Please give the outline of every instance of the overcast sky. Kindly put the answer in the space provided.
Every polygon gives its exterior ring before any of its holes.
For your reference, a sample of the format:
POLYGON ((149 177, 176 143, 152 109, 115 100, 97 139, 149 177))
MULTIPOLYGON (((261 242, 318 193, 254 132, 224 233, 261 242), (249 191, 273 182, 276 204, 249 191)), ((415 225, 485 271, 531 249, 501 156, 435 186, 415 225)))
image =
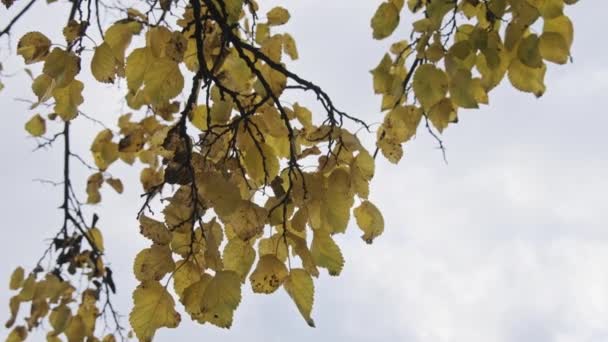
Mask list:
MULTIPOLYGON (((546 94, 540 99, 518 92, 505 83, 491 94, 490 105, 476 111, 461 112, 459 124, 450 127, 444 135, 449 162, 446 166, 434 142, 423 132, 406 145, 406 156, 397 167, 380 158, 370 197, 384 213, 386 232, 369 247, 355 228, 337 238, 347 261, 343 272, 337 279, 324 273, 317 281, 313 315, 318 328, 308 328, 283 290, 271 296, 253 295, 247 285, 231 331, 191 323, 186 314, 179 329, 158 331, 156 341, 328 341, 489 342, 608 342, 608 150, 606 95, 608 91, 608 47, 600 43, 606 36, 598 28, 608 12, 608 1, 583 1, 567 10, 575 24, 574 63, 564 66, 549 65, 546 94)), ((8 58, 3 37, 1 59, 6 71, 17 75, 3 81, 7 86, 0 95, 2 130, 0 137, 0 178, 3 245, 0 249, 0 280, 6 281, 0 292, 0 322, 8 318, 8 276, 18 264, 31 270, 49 238, 60 226, 61 189, 31 181, 36 178, 59 180, 61 171, 60 148, 32 153, 36 141, 28 137, 22 126, 33 113, 13 98, 33 98, 20 59, 8 58)), ((372 40, 368 21, 379 1, 319 0, 286 0, 282 3, 292 11, 292 19, 286 28, 297 40, 301 58, 293 67, 325 88, 341 108, 370 122, 380 122, 379 98, 373 95, 369 71, 378 63, 388 44, 372 40)), ((103 204, 92 209, 102 217, 99 225, 105 235, 107 253, 118 283, 118 307, 126 316, 131 306, 130 295, 136 283, 131 271, 135 253, 149 243, 139 235, 135 215, 139 203, 138 168, 121 167, 111 171, 125 180, 126 190, 121 197, 105 188, 103 204)), ((113 126, 116 114, 127 110, 115 86, 86 87, 83 111, 113 126)), ((61 34, 52 24, 65 20, 40 1, 30 19, 18 25, 11 43, 13 50, 20 34, 43 25, 54 38, 61 34)), ((86 157, 92 135, 101 128, 79 118, 74 143, 86 157)), ((78 167, 73 179, 84 185, 88 171, 78 167)), ((0 9, 0 22, 3 26, 9 16, 0 9)), ((404 24, 401 37, 408 35, 404 24)))

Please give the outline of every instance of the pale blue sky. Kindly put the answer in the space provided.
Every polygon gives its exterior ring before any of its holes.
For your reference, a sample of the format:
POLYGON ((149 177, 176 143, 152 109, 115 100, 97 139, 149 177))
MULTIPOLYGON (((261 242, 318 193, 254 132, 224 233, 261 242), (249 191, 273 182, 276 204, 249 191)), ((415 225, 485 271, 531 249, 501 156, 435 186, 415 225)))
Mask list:
MULTIPOLYGON (((362 242, 355 228, 339 238, 347 263, 340 278, 329 277, 324 273, 317 281, 313 315, 318 328, 309 329, 284 291, 271 296, 253 295, 247 286, 231 331, 191 323, 186 314, 179 329, 159 331, 156 341, 329 341, 488 342, 608 342, 608 155, 607 118, 604 102, 608 88, 608 52, 600 26, 608 10, 608 3, 582 1, 567 10, 575 24, 574 63, 564 66, 550 65, 547 76, 548 92, 540 99, 516 91, 505 83, 492 93, 489 107, 461 113, 460 122, 445 132, 449 164, 445 165, 432 140, 424 132, 406 146, 406 155, 398 167, 379 160, 370 198, 382 209, 386 224, 385 233, 370 246, 362 242)), ((9 58, 4 50, 0 56, 7 72, 17 72, 0 96, 4 127, 0 139, 0 183, 4 246, 0 250, 0 279, 6 279, 18 264, 31 268, 60 221, 61 190, 31 181, 35 178, 60 178, 60 149, 30 153, 36 143, 23 131, 23 123, 33 114, 14 97, 33 98, 19 59, 9 58)), ((292 12, 292 19, 286 28, 297 40, 301 58, 293 67, 324 87, 342 108, 370 122, 380 122, 379 98, 372 94, 369 71, 379 62, 387 43, 372 41, 368 21, 379 1, 317 0, 282 2, 292 12)), ((121 197, 105 190, 103 205, 95 208, 102 219, 99 224, 106 237, 106 247, 119 287, 118 306, 126 316, 131 306, 130 294, 136 283, 130 271, 134 254, 148 243, 139 236, 134 213, 139 204, 138 169, 122 167, 112 172, 125 180, 126 190, 121 197)), ((109 124, 125 108, 114 86, 87 87, 83 110, 109 124)), ((64 22, 42 2, 34 10, 34 19, 18 25, 11 44, 13 50, 19 33, 41 25, 52 29, 54 21, 64 22)), ((80 119, 75 142, 83 155, 87 155, 91 135, 100 128, 80 119)), ((9 291, 0 291, 0 320, 7 318, 9 291)), ((78 168, 74 178, 84 184, 88 170, 78 168)), ((0 23, 9 15, 2 9, 0 23)))

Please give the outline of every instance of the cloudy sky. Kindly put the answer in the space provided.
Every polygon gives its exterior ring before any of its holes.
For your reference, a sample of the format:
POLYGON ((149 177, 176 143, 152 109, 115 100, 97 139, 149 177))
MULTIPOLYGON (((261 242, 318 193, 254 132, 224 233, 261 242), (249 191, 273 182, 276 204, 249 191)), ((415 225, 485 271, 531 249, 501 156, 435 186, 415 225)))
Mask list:
MULTIPOLYGON (((490 107, 461 113, 460 124, 450 127, 444 135, 449 163, 445 164, 432 139, 423 132, 407 145, 405 159, 397 166, 379 160, 370 198, 382 209, 386 224, 385 233, 370 246, 364 244, 355 228, 338 238, 347 262, 341 277, 335 278, 323 274, 316 283, 314 317, 318 328, 308 328, 284 291, 271 296, 255 295, 246 289, 231 331, 194 324, 185 316, 179 329, 159 331, 156 341, 220 340, 225 341, 328 341, 332 340, 438 342, 593 342, 608 341, 608 137, 604 131, 608 124, 605 105, 608 88, 608 47, 602 44, 604 33, 597 29, 608 11, 608 3, 583 1, 567 10, 575 24, 574 63, 564 66, 550 65, 547 76, 548 92, 540 99, 518 92, 504 83, 492 94, 490 107)), ((20 60, 7 57, 6 38, 2 38, 1 60, 7 73, 16 73, 14 77, 3 80, 7 87, 0 95, 3 121, 0 137, 0 178, 3 245, 0 249, 0 279, 7 279, 16 266, 32 267, 46 244, 45 240, 60 226, 61 189, 31 181, 36 178, 60 179, 60 149, 31 153, 36 141, 28 137, 22 126, 32 114, 17 98, 33 99, 20 60)), ((372 94, 369 70, 375 66, 385 51, 386 43, 372 41, 368 21, 379 1, 317 0, 284 0, 283 5, 292 11, 292 19, 286 29, 296 37, 301 58, 293 67, 325 88, 342 108, 370 122, 380 122, 379 99, 372 94)), ((102 217, 99 225, 105 236, 107 253, 119 283, 118 307, 126 315, 131 305, 130 293, 136 284, 131 272, 132 258, 147 242, 139 236, 135 215, 140 201, 136 167, 111 171, 125 180, 126 190, 121 197, 105 190, 103 205, 92 209, 102 217)), ((126 110, 114 87, 86 88, 84 111, 111 125, 116 113, 126 110)), ((52 24, 63 19, 41 2, 34 9, 33 18, 18 25, 10 45, 14 48, 20 33, 42 26, 55 38, 61 34, 52 24)), ((77 147, 86 156, 91 135, 101 128, 85 120, 78 120, 77 147)), ((7 301, 11 293, 0 290, 0 321, 8 316, 7 301)), ((82 168, 73 175, 83 183, 88 172, 82 168)), ((0 22, 5 23, 9 15, 1 9, 0 22)))

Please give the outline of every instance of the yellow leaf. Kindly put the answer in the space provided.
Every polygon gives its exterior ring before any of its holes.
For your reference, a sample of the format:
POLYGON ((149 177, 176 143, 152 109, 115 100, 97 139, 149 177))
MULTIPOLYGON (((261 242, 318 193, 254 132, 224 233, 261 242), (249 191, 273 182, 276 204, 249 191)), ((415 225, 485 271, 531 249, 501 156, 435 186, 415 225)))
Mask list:
POLYGON ((539 40, 537 34, 531 34, 526 37, 522 39, 520 43, 517 51, 518 57, 525 65, 533 68, 537 68, 542 66, 542 58, 539 49, 539 40))
POLYGON ((567 63, 570 54, 568 45, 566 41, 563 36, 557 33, 553 32, 546 32, 541 35, 539 43, 540 54, 543 59, 559 64, 563 64, 567 63))
POLYGON ((181 260, 176 263, 176 267, 175 272, 173 276, 173 282, 175 291, 178 296, 183 299, 184 297, 184 291, 193 284, 197 282, 201 279, 202 272, 200 267, 193 262, 188 260, 181 260))
POLYGON ((144 75, 144 88, 143 90, 152 105, 159 105, 167 102, 181 93, 184 85, 184 79, 177 63, 168 58, 161 58, 154 62, 148 71, 144 75))
POLYGON ((6 338, 6 342, 20 342, 25 341, 28 335, 28 333, 27 329, 23 326, 16 326, 6 338))
POLYGON ((146 142, 145 137, 145 132, 141 127, 137 127, 131 131, 122 138, 119 142, 118 149, 119 147, 119 152, 126 153, 130 153, 139 152, 143 147, 146 142))
POLYGON ((278 173, 280 165, 277 157, 274 152, 274 150, 264 143, 262 142, 253 143, 250 139, 245 139, 252 142, 242 147, 243 155, 243 164, 248 175, 256 185, 264 185, 269 183, 278 173))
POLYGON ((98 172, 91 175, 87 180, 86 193, 87 191, 87 203, 91 204, 95 204, 101 202, 101 196, 99 190, 103 183, 103 175, 99 172, 98 172))
POLYGON ((458 69, 452 76, 450 80, 450 96, 453 104, 459 107, 466 108, 477 108, 479 107, 474 94, 475 90, 471 72, 468 70, 462 69, 458 69))
POLYGON ((452 102, 451 98, 445 98, 431 108, 427 115, 428 118, 436 129, 441 133, 442 133, 445 128, 449 125, 447 124, 457 122, 457 115, 456 108, 452 102))
POLYGON ((95 247, 99 252, 103 253, 104 249, 103 235, 99 229, 95 227, 94 227, 87 231, 87 235, 88 237, 94 245, 94 249, 95 247))
POLYGON ((151 27, 146 33, 146 45, 150 48, 155 58, 165 57, 165 48, 167 44, 171 38, 171 31, 167 27, 163 26, 159 26, 155 27, 151 27))
POLYGON ((118 145, 111 141, 113 136, 112 130, 105 129, 98 133, 93 142, 90 149, 93 155, 96 166, 102 171, 105 171, 112 163, 118 159, 118 145))
POLYGON ((72 318, 72 313, 70 309, 67 305, 63 304, 54 308, 51 312, 49 316, 49 321, 54 331, 54 335, 57 335, 63 332, 69 325, 72 318))
POLYGON ((305 129, 309 129, 313 127, 312 118, 312 114, 310 110, 305 107, 301 106, 297 103, 296 102, 293 106, 293 110, 295 115, 297 119, 302 125, 305 129))
POLYGON ((13 272, 11 275, 10 280, 9 289, 11 290, 15 290, 20 289, 23 284, 24 280, 24 276, 25 270, 21 267, 17 267, 13 272))
POLYGON ((543 64, 541 68, 531 68, 525 65, 518 59, 513 59, 508 70, 508 78, 513 86, 520 91, 533 93, 537 98, 544 94, 546 88, 544 84, 544 80, 546 69, 546 65, 543 64))
POLYGON ((344 259, 338 246, 331 237, 327 231, 319 229, 313 231, 314 233, 311 248, 312 257, 316 265, 327 269, 329 274, 333 276, 339 275, 344 265, 344 259))
POLYGON ((106 83, 113 83, 115 79, 116 74, 117 62, 114 56, 113 52, 111 47, 105 42, 96 47, 91 62, 91 70, 92 74, 99 82, 106 83))
POLYGON ((256 253, 250 243, 237 239, 230 239, 224 248, 223 254, 224 270, 231 270, 237 273, 240 277, 242 282, 244 282, 254 262, 256 253))
POLYGON ((207 129, 207 123, 208 111, 206 106, 205 105, 201 105, 196 107, 189 113, 188 117, 192 123, 195 127, 202 131, 206 131, 207 129))
POLYGON ((283 51, 293 60, 297 60, 299 56, 295 41, 293 37, 289 34, 285 32, 282 36, 283 40, 283 51))
MULTIPOLYGON (((164 176, 163 169, 156 170, 152 167, 148 167, 141 170, 140 176, 140 181, 145 192, 146 191, 150 191, 154 187, 160 185, 164 180, 164 176)), ((116 150, 117 153, 117 147, 116 150)))
POLYGON ((274 292, 281 286, 288 274, 288 270, 284 263, 279 260, 275 255, 269 254, 261 256, 255 269, 249 278, 250 280, 253 292, 258 293, 264 293, 269 294, 274 292))
POLYGON ((161 327, 174 328, 178 326, 181 320, 180 314, 175 311, 175 303, 172 297, 162 285, 156 281, 145 281, 140 284, 133 293, 134 306, 129 317, 129 321, 137 337, 141 341, 152 341, 156 331, 161 327))
POLYGON ((118 194, 122 193, 124 189, 123 184, 121 180, 117 178, 108 178, 110 179, 106 179, 106 183, 108 183, 118 194))
POLYGON ((135 259, 133 268, 135 276, 139 281, 154 280, 161 280, 167 273, 171 272, 176 268, 173 260, 171 251, 167 245, 158 245, 154 244, 149 248, 143 250, 138 253, 135 259))
POLYGON ((543 27, 543 33, 551 32, 560 34, 564 39, 569 50, 572 45, 574 34, 573 24, 567 16, 562 15, 551 19, 545 19, 543 27))
POLYGON ((367 198, 369 194, 369 181, 373 178, 375 170, 375 165, 374 160, 367 150, 361 150, 357 156, 353 159, 351 169, 351 175, 353 188, 357 194, 361 198, 367 198))
POLYGON ((234 271, 218 271, 206 287, 201 303, 202 321, 207 321, 219 327, 225 328, 229 328, 232 324, 234 310, 238 307, 241 299, 241 285, 239 277, 234 271))
POLYGON ((410 139, 414 136, 416 132, 422 117, 422 112, 419 107, 411 106, 397 106, 390 111, 385 117, 383 124, 383 128, 387 136, 392 140, 399 143, 408 141, 410 139))
POLYGON ((241 200, 239 203, 237 208, 227 218, 226 222, 229 223, 234 230, 235 234, 242 240, 246 241, 261 233, 265 224, 266 220, 268 216, 268 212, 265 208, 261 207, 255 203, 245 200, 241 200))
POLYGON ((53 89, 55 88, 56 84, 55 80, 46 74, 42 74, 35 78, 32 84, 32 89, 34 93, 38 98, 38 101, 31 106, 30 109, 34 109, 40 104, 44 102, 49 99, 52 95, 53 89))
POLYGON ((243 2, 245 1, 241 0, 223 0, 223 5, 225 9, 227 15, 228 23, 231 24, 235 22, 240 18, 242 10, 243 2))
MULTIPOLYGON (((222 67, 220 80, 222 81, 224 86, 236 92, 242 92, 250 87, 250 80, 252 77, 252 73, 246 62, 238 56, 238 55, 235 51, 227 56, 222 67)), ((280 42, 278 47, 280 55, 280 42)), ((268 54, 262 50, 262 52, 268 54)))
POLYGON ((278 26, 287 23, 290 18, 290 16, 289 11, 282 7, 275 7, 270 10, 267 14, 268 25, 273 26, 278 26))
POLYGON ((371 20, 371 25, 373 32, 373 39, 382 39, 387 37, 391 35, 398 25, 400 20, 399 13, 399 8, 392 2, 383 2, 377 9, 374 15, 371 20))
POLYGON ((23 293, 23 289, 19 294, 11 297, 9 301, 9 305, 10 315, 8 320, 6 322, 4 327, 9 328, 15 323, 20 306, 22 301, 27 301, 24 296, 23 293))
POLYGON ((109 335, 105 335, 101 342, 116 342, 116 338, 111 334, 107 334, 109 335))
MULTIPOLYGON (((278 98, 285 88, 287 83, 287 79, 284 73, 276 70, 267 64, 262 64, 259 68, 260 72, 264 78, 267 82, 271 92, 275 94, 278 98)), ((254 89, 263 97, 267 95, 267 91, 266 87, 262 84, 259 78, 254 84, 254 89)))
MULTIPOLYGON (((403 149, 402 144, 393 140, 388 137, 384 137, 377 140, 377 145, 378 147, 387 160, 394 164, 398 163, 403 156, 403 149)), ((383 130, 378 130, 380 136, 383 130)))
MULTIPOLYGON (((287 259, 289 251, 282 233, 277 233, 268 238, 264 238, 259 240, 258 247, 258 255, 262 256, 267 254, 271 254, 277 257, 281 262, 285 262, 287 259)), ((274 212, 282 212, 282 210, 278 209, 274 212)), ((278 225, 282 224, 282 220, 281 222, 278 225)))
POLYGON ((144 81, 144 77, 149 69, 154 59, 151 50, 148 48, 140 48, 133 50, 127 58, 126 63, 125 74, 127 81, 127 85, 130 91, 135 92, 140 88, 144 81))
POLYGON ((77 107, 84 102, 84 98, 82 96, 82 91, 84 87, 83 83, 75 79, 63 88, 55 88, 53 91, 53 96, 56 102, 54 109, 57 114, 65 121, 73 120, 78 115, 78 111, 77 107))
POLYGON ((383 233, 384 227, 384 220, 380 212, 375 205, 368 201, 363 201, 359 207, 355 208, 353 212, 359 227, 364 233, 362 237, 363 240, 370 244, 372 243, 374 238, 378 236, 383 233))
POLYGON ((201 320, 203 315, 201 306, 203 297, 205 295, 205 291, 213 277, 206 273, 202 273, 197 281, 191 284, 183 290, 181 300, 187 313, 190 314, 193 320, 201 320))
POLYGON ((196 182, 201 184, 199 190, 202 197, 208 199, 212 204, 218 216, 225 217, 231 214, 241 203, 241 196, 238 187, 231 181, 220 174, 215 172, 203 174, 196 182))
POLYGON ((539 2, 539 4, 533 4, 539 11, 542 17, 546 19, 554 18, 563 14, 564 0, 547 0, 535 1, 533 0, 529 2, 539 2))
POLYGON ((264 23, 258 23, 256 27, 255 38, 256 44, 257 42, 260 46, 270 35, 270 27, 268 24, 264 23))
POLYGON ((82 33, 83 35, 83 25, 75 20, 70 20, 67 26, 65 26, 62 32, 66 41, 66 42, 71 43, 75 41, 82 33))
POLYGON ((70 321, 64 332, 66 336, 68 341, 84 341, 86 337, 86 329, 85 325, 81 316, 75 314, 70 321))
POLYGON ((284 283, 283 286, 286 291, 295 303, 299 311, 310 327, 315 327, 314 321, 311 317, 311 313, 314 300, 314 284, 311 276, 305 269, 292 269, 289 274, 284 283))
POLYGON ((350 209, 354 202, 354 194, 351 189, 351 178, 349 173, 343 168, 336 168, 331 174, 328 179, 321 209, 322 217, 322 227, 333 233, 341 233, 346 230, 350 215, 350 209))
POLYGON ((139 219, 140 229, 140 233, 145 237, 151 240, 156 244, 162 245, 166 245, 170 243, 172 238, 172 234, 167 228, 164 223, 153 219, 143 215, 139 219))
POLYGON ((423 64, 417 68, 413 78, 413 87, 416 97, 420 102, 425 110, 429 110, 434 105, 444 98, 448 89, 448 78, 444 71, 437 68, 431 64, 423 64))
POLYGON ((388 53, 384 55, 381 61, 376 68, 370 71, 372 75, 373 79, 373 86, 375 94, 386 94, 391 92, 394 77, 390 72, 392 64, 392 61, 388 53))
POLYGON ((48 55, 51 44, 51 41, 43 34, 39 32, 27 32, 19 41, 17 47, 17 53, 23 57, 26 64, 30 64, 38 62, 44 60, 47 55, 48 55))
POLYGON ((54 48, 46 58, 43 69, 43 73, 55 80, 56 87, 61 88, 68 86, 74 79, 80 70, 80 59, 74 53, 65 51, 60 48, 54 48))
POLYGON ((375 171, 375 163, 373 158, 367 150, 363 150, 355 157, 354 164, 355 167, 359 172, 366 180, 370 180, 373 178, 375 171))
POLYGON ((136 21, 119 21, 112 25, 106 32, 103 41, 109 45, 118 64, 118 71, 120 76, 123 76, 121 71, 124 61, 125 52, 131 41, 133 36, 141 31, 142 24, 136 21))
POLYGON ((25 130, 33 136, 38 137, 43 135, 46 131, 46 122, 44 118, 42 118, 39 114, 35 114, 25 125, 25 130))

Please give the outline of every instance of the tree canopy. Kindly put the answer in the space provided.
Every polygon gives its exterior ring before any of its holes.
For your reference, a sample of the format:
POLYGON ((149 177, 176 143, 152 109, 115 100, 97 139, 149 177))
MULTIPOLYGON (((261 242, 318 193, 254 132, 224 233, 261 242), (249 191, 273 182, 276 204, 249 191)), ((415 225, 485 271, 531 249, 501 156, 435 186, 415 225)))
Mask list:
MULTIPOLYGON (((26 132, 37 138, 37 149, 62 144, 61 227, 48 227, 53 239, 32 269, 16 268, 10 279, 11 296, 8 341, 25 341, 29 331, 48 321, 47 341, 112 341, 131 337, 150 342, 159 328, 178 328, 184 312, 194 321, 230 329, 245 285, 256 293, 271 294, 283 287, 309 326, 313 327, 314 280, 324 272, 338 277, 346 263, 334 236, 345 233, 352 215, 364 242, 372 244, 386 226, 379 208, 369 200, 370 186, 380 157, 396 165, 404 156, 404 144, 419 132, 432 135, 443 151, 442 132, 458 121, 458 111, 489 104, 489 93, 506 78, 515 89, 540 97, 545 91, 546 63, 566 64, 570 59, 574 27, 564 11, 577 0, 391 0, 382 2, 370 17, 370 36, 358 39, 393 39, 393 43, 371 72, 374 93, 379 95, 383 120, 377 128, 344 111, 320 85, 290 69, 290 62, 299 58, 296 38, 281 28, 295 14, 283 7, 266 8, 254 0, 153 0, 107 3, 97 0, 68 0, 62 41, 52 41, 35 27, 8 44, 24 61, 32 78, 31 118, 24 123, 26 132), (125 184, 111 171, 118 162, 138 167, 143 195, 140 205, 132 209, 148 247, 140 251, 133 262, 133 273, 139 284, 133 293, 133 306, 126 323, 121 320, 111 300, 117 284, 105 259, 103 234, 89 205, 101 204, 105 184, 120 194, 125 184), (90 139, 90 155, 82 156, 72 152, 73 120, 99 120, 79 109, 84 102, 83 88, 96 86, 83 81, 85 75, 120 89, 129 112, 113 113, 116 126, 104 128, 90 139), (87 180, 72 179, 70 170, 74 161, 92 171, 87 180), (360 135, 376 134, 376 146, 365 146, 360 135), (312 94, 320 110, 313 113, 304 97, 312 94), (77 286, 84 277, 86 287, 77 286), (85 191, 87 200, 78 200, 85 191)), ((0 36, 9 36, 37 0, 2 0, 11 15, 0 36)), ((50 0, 46 6, 61 6, 50 0)))

